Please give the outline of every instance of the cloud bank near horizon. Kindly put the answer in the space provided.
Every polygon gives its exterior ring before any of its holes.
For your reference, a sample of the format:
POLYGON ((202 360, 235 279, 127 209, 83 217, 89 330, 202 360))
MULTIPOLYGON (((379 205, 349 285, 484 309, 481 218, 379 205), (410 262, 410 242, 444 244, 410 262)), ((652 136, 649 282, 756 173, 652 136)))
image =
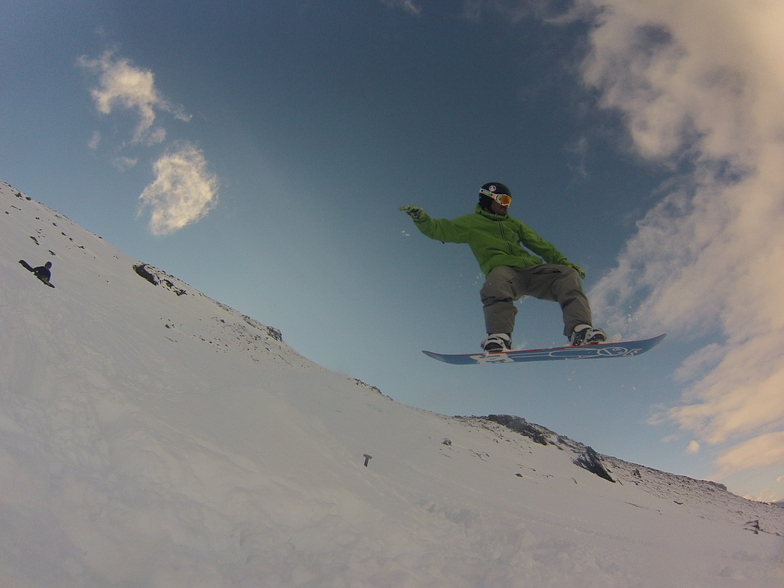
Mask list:
POLYGON ((687 385, 679 404, 660 416, 720 451, 715 463, 722 478, 753 468, 761 470, 784 466, 784 394, 784 348, 780 344, 784 323, 781 302, 784 298, 784 111, 784 38, 784 4, 762 0, 715 3, 707 0, 649 2, 642 0, 577 0, 572 8, 581 18, 590 13, 594 25, 589 34, 590 50, 580 69, 586 86, 599 92, 599 106, 618 113, 636 152, 649 161, 672 168, 674 181, 663 188, 665 196, 640 222, 613 269, 590 293, 596 312, 610 329, 628 333, 663 331, 686 338, 720 333, 723 342, 702 348, 684 363, 677 376, 687 385))

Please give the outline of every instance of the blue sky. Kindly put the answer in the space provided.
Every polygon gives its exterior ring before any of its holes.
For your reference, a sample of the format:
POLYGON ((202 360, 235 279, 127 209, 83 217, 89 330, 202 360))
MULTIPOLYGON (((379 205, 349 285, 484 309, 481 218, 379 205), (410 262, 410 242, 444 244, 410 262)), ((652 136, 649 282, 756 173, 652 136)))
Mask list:
MULTIPOLYGON (((591 445, 595 450, 666 470, 725 482, 734 491, 766 500, 784 497, 784 352, 780 351, 784 197, 783 41, 784 8, 778 2, 640 1, 621 0, 527 1, 361 0, 238 2, 0 2, 0 178, 65 215, 134 257, 170 272, 206 294, 282 331, 287 342, 313 361, 368 382, 402 403, 447 414, 513 413, 591 445), (484 334, 479 292, 483 279, 467 247, 429 241, 396 209, 403 204, 421 205, 434 217, 455 217, 473 210, 479 186, 490 180, 508 184, 516 198, 510 210, 585 269, 597 324, 626 337, 670 334, 654 352, 634 360, 465 368, 439 365, 419 351, 473 352, 484 334)), ((558 305, 527 299, 520 304, 514 345, 537 348, 563 343, 558 305)))

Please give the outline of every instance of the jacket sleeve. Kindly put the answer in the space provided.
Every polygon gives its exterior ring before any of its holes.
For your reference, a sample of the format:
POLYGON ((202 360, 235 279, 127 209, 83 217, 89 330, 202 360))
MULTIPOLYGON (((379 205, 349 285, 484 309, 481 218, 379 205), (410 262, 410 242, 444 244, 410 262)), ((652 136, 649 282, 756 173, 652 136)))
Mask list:
POLYGON ((419 219, 414 221, 418 229, 427 237, 444 242, 457 243, 467 243, 470 232, 463 221, 461 222, 462 217, 453 220, 445 219, 433 219, 423 211, 419 219))
POLYGON ((569 260, 551 243, 542 238, 532 229, 521 222, 520 225, 520 242, 527 248, 543 258, 547 262, 552 264, 569 265, 569 260))

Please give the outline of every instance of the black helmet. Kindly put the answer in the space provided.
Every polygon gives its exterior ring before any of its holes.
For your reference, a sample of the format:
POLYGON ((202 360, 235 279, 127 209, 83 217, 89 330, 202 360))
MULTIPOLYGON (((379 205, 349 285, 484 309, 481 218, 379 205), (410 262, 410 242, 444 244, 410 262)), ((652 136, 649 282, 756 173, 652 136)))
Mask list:
POLYGON ((481 187, 479 191, 479 204, 483 209, 487 209, 493 200, 488 194, 488 192, 494 194, 503 194, 511 196, 511 190, 505 185, 498 182, 488 182, 481 187))

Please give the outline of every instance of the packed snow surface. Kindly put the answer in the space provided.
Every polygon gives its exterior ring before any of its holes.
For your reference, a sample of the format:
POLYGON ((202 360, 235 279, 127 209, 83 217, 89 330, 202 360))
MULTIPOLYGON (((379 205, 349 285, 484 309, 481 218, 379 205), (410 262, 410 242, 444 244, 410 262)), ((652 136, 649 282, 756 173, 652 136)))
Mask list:
POLYGON ((608 457, 520 418, 448 417, 400 405, 377 389, 314 364, 283 343, 280 332, 211 299, 176 278, 121 253, 106 242, 6 184, 0 184, 0 587, 60 587, 467 587, 784 587, 784 508, 738 498, 716 484, 668 474, 608 457), (17 263, 22 258, 34 266, 52 260, 52 290, 17 263))

